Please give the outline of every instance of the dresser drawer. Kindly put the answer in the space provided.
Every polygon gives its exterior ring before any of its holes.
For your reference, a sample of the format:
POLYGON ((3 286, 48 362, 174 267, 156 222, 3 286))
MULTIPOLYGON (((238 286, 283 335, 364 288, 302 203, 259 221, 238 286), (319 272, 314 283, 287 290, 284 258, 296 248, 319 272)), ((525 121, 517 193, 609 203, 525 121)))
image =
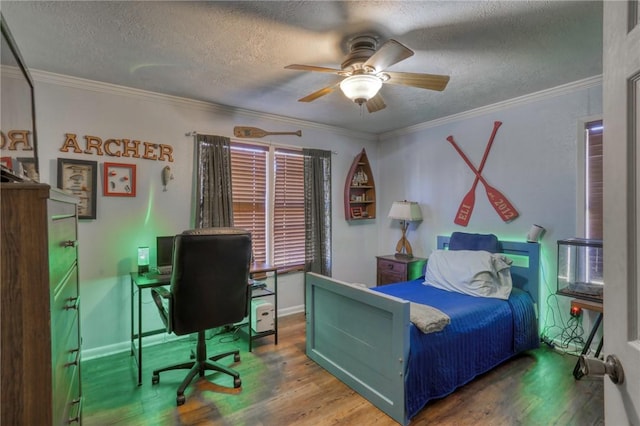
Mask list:
POLYGON ((76 262, 77 258, 77 245, 76 224, 75 217, 62 216, 51 216, 49 222, 49 253, 50 283, 53 290, 57 286, 66 274, 76 262))
POLYGON ((77 270, 74 266, 54 295, 52 300, 51 317, 51 335, 52 355, 54 359, 54 366, 58 357, 66 358, 61 363, 71 362, 67 353, 79 347, 78 336, 78 327, 79 305, 80 301, 78 291, 77 270))
POLYGON ((55 381, 53 386, 54 393, 59 398, 54 398, 53 413, 54 424, 67 425, 74 422, 79 423, 79 418, 81 406, 80 377, 80 369, 78 365, 72 364, 63 365, 64 369, 56 371, 55 381))
POLYGON ((401 263, 388 260, 384 259, 378 259, 378 271, 387 275, 391 274, 398 275, 402 277, 406 275, 407 267, 406 263, 401 263))
POLYGON ((80 348, 78 332, 78 315, 73 315, 71 326, 65 336, 57 336, 61 338, 52 348, 53 385, 57 395, 66 395, 71 387, 73 377, 77 377, 80 363, 80 348))
POLYGON ((74 265, 53 294, 51 316, 51 342, 53 377, 53 386, 54 394, 60 397, 54 399, 53 418, 61 424, 69 424, 69 419, 77 417, 80 409, 79 403, 80 393, 80 351, 79 318, 78 276, 77 267, 74 265))
POLYGON ((399 274, 390 272, 380 271, 378 274, 378 285, 382 285, 391 283, 395 283, 405 281, 407 281, 404 274, 399 274))

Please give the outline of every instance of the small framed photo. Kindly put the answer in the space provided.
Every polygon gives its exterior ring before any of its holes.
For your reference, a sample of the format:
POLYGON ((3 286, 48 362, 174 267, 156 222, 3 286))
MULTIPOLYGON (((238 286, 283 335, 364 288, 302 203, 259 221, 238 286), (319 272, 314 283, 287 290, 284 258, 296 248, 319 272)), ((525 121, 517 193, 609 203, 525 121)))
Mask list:
POLYGON ((0 165, 1 165, 8 169, 13 170, 12 158, 8 156, 4 156, 0 157, 0 165))
POLYGON ((362 218, 363 216, 363 212, 362 207, 351 207, 350 211, 351 213, 351 218, 362 218))
POLYGON ((78 219, 96 219, 97 178, 97 162, 92 161, 58 158, 57 162, 58 168, 57 172, 58 188, 67 191, 81 199, 78 208, 78 219))
POLYGON ((132 164, 112 163, 104 163, 103 190, 103 196, 113 196, 136 197, 136 165, 132 164))

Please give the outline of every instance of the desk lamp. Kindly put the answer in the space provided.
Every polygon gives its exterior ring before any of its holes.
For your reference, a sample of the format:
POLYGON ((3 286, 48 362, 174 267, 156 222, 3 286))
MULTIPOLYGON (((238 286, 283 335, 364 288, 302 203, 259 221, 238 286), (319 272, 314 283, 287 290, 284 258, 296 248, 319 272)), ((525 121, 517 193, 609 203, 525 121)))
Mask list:
POLYGON ((138 273, 141 274, 147 273, 149 270, 149 247, 138 247, 137 253, 137 257, 138 273))
POLYGON ((388 215, 389 218, 399 220, 401 221, 402 238, 398 242, 396 248, 396 256, 401 257, 413 257, 412 248, 406 236, 406 232, 411 221, 417 221, 422 220, 421 208, 417 202, 405 201, 397 201, 393 202, 391 209, 388 215))

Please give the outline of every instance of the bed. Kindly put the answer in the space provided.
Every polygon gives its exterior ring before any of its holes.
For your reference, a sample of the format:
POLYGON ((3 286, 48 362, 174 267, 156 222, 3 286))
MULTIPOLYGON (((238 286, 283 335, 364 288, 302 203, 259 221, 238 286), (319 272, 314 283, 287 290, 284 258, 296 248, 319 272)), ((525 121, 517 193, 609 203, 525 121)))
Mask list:
MULTIPOLYGON (((306 355, 398 422, 405 425, 431 400, 448 395, 456 389, 515 355, 538 346, 537 315, 539 273, 539 243, 530 243, 499 241, 499 251, 514 261, 509 269, 514 287, 508 300, 471 296, 423 285, 424 278, 370 289, 361 284, 348 283, 313 273, 306 273, 306 355), (439 331, 423 334, 410 319, 411 302, 433 306, 450 317, 450 323, 439 331)), ((437 249, 447 249, 450 241, 449 236, 438 236, 437 249)))

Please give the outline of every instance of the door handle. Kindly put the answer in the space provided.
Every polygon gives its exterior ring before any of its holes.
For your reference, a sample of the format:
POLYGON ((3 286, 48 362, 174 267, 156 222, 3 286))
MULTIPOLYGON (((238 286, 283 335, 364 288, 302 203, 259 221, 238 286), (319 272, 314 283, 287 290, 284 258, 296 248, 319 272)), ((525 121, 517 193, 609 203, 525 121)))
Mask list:
POLYGON ((584 375, 592 376, 601 376, 608 375, 611 381, 615 384, 622 384, 624 381, 624 372, 621 364, 618 358, 614 355, 608 355, 605 361, 595 358, 590 358, 585 355, 581 355, 579 358, 579 362, 581 371, 584 375))

